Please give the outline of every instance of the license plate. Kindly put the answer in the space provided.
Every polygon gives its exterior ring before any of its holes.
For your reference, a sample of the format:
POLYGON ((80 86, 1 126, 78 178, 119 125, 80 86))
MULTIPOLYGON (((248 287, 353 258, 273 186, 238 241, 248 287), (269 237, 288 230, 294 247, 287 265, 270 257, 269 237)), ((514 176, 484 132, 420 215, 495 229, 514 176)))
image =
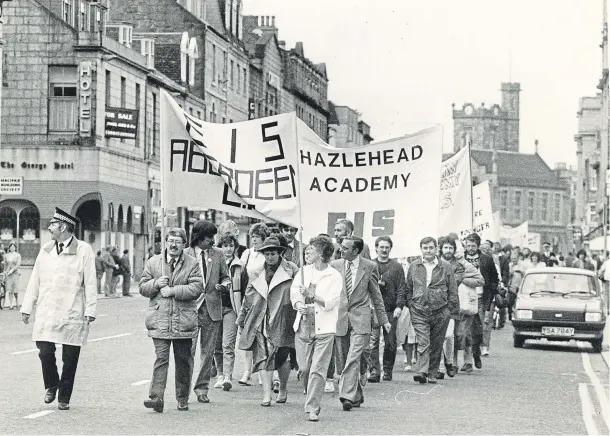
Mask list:
POLYGON ((542 334, 546 336, 573 336, 574 334, 574 328, 560 327, 542 327, 542 334))

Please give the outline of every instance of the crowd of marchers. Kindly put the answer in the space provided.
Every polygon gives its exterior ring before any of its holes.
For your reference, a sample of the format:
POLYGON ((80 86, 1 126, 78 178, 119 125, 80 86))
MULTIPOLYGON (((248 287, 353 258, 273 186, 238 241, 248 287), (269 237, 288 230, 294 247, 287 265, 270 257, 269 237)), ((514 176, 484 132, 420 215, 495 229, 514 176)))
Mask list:
MULTIPOLYGON (((510 319, 520 282, 529 267, 562 266, 545 241, 541 253, 481 240, 476 233, 468 235, 462 243, 454 233, 440 238, 424 237, 420 242, 421 256, 392 260, 393 239, 384 235, 375 240, 375 259, 371 260, 371 248, 354 233, 354 223, 343 219, 336 224, 333 235, 319 234, 304 245, 296 238, 297 230, 288 226, 271 227, 258 222, 249 229, 250 248, 239 245, 236 223, 228 220, 218 226, 202 219, 194 224, 189 238, 183 228, 168 228, 162 253, 148 257, 138 291, 149 300, 145 323, 156 354, 146 407, 163 413, 171 348, 174 356, 177 410, 187 412, 191 388, 198 402, 209 403, 210 389, 232 390, 235 385, 260 385, 262 392, 261 407, 288 402, 287 384, 293 372, 304 388, 304 409, 310 421, 319 421, 324 393, 337 391, 344 412, 363 406, 366 383, 392 382, 398 349, 405 350, 405 371, 412 372, 414 382, 423 384, 483 369, 482 356, 489 356, 492 332, 510 319), (245 371, 240 375, 234 375, 236 352, 244 353, 245 371), (384 343, 383 356, 379 357, 382 334, 384 343)), ((58 208, 49 226, 52 240, 40 250, 20 311, 26 325, 35 311, 32 337, 40 351, 46 403, 53 402, 59 390, 59 409, 68 411, 81 347, 86 343, 90 323, 94 321, 100 276, 91 247, 73 236, 77 219, 58 208), (63 344, 63 369, 60 377, 55 358, 55 343, 63 344)), ((570 261, 573 267, 597 269, 602 279, 610 269, 590 262, 585 251, 570 261)))

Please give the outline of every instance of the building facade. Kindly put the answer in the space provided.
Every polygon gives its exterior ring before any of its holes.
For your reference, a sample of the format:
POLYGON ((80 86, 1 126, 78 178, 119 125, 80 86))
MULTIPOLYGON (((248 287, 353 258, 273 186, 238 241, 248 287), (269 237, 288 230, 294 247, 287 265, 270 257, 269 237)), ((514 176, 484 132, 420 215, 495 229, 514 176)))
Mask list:
POLYGON ((330 101, 329 102, 328 144, 340 148, 348 148, 370 144, 373 140, 370 134, 370 125, 359 119, 360 115, 356 110, 346 106, 339 106, 330 101))
POLYGON ((454 135, 454 152, 468 144, 477 149, 490 149, 519 152, 519 133, 520 83, 502 83, 501 87, 502 93, 502 105, 494 104, 490 107, 486 107, 484 103, 477 107, 471 103, 464 103, 461 109, 456 109, 453 104, 454 135))
POLYGON ((604 175, 601 162, 601 116, 602 96, 600 94, 594 97, 581 97, 577 114, 578 124, 578 132, 574 137, 577 147, 577 172, 575 216, 574 223, 579 239, 586 240, 590 239, 590 233, 596 231, 601 224, 600 218, 604 203, 604 175))

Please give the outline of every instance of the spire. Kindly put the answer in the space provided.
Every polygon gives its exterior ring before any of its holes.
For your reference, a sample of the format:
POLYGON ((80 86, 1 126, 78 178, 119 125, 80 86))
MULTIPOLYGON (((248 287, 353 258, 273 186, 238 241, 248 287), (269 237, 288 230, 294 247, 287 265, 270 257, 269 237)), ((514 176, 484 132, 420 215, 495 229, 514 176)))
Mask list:
POLYGON ((534 141, 535 147, 535 154, 538 154, 538 145, 539 143, 537 139, 534 141))

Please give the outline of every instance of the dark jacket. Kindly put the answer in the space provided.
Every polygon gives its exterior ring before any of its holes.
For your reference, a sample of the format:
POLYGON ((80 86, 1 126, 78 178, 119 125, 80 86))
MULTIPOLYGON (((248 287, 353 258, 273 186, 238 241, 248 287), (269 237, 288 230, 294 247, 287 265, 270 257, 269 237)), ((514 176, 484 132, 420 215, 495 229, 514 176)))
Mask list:
POLYGON ((114 259, 115 264, 119 266, 119 268, 115 268, 113 271, 113 276, 117 276, 122 275, 122 262, 121 258, 117 255, 112 255, 113 261, 114 259))
POLYGON ((430 285, 427 285, 427 271, 422 259, 418 259, 411 264, 408 271, 406 282, 406 294, 407 306, 412 310, 437 312, 442 310, 447 307, 452 315, 459 313, 459 304, 457 286, 452 266, 448 262, 438 257, 438 264, 433 269, 430 285))
POLYGON ((202 281, 199 266, 195 259, 183 253, 175 267, 174 272, 170 273, 170 266, 164 260, 162 255, 155 255, 147 261, 142 278, 139 283, 140 294, 150 299, 145 322, 149 337, 163 339, 186 339, 196 337, 198 331, 197 298, 203 293, 202 281), (165 272, 170 278, 168 287, 175 289, 175 296, 168 298, 162 297, 160 290, 154 284, 155 280, 163 275, 163 263, 165 263, 165 272))
POLYGON ((375 261, 378 267, 379 273, 379 285, 386 312, 392 312, 398 307, 403 308, 406 304, 406 290, 405 275, 403 267, 396 260, 390 259, 387 263, 383 264, 376 259, 375 261))
POLYGON ((483 293, 482 297, 484 302, 485 310, 489 310, 493 298, 498 291, 498 285, 500 281, 493 258, 491 256, 484 254, 480 251, 478 251, 479 259, 479 269, 485 281, 485 285, 483 287, 483 293))
POLYGON ((499 256, 500 264, 501 280, 503 284, 507 287, 508 287, 510 280, 510 260, 508 257, 504 256, 499 256))

